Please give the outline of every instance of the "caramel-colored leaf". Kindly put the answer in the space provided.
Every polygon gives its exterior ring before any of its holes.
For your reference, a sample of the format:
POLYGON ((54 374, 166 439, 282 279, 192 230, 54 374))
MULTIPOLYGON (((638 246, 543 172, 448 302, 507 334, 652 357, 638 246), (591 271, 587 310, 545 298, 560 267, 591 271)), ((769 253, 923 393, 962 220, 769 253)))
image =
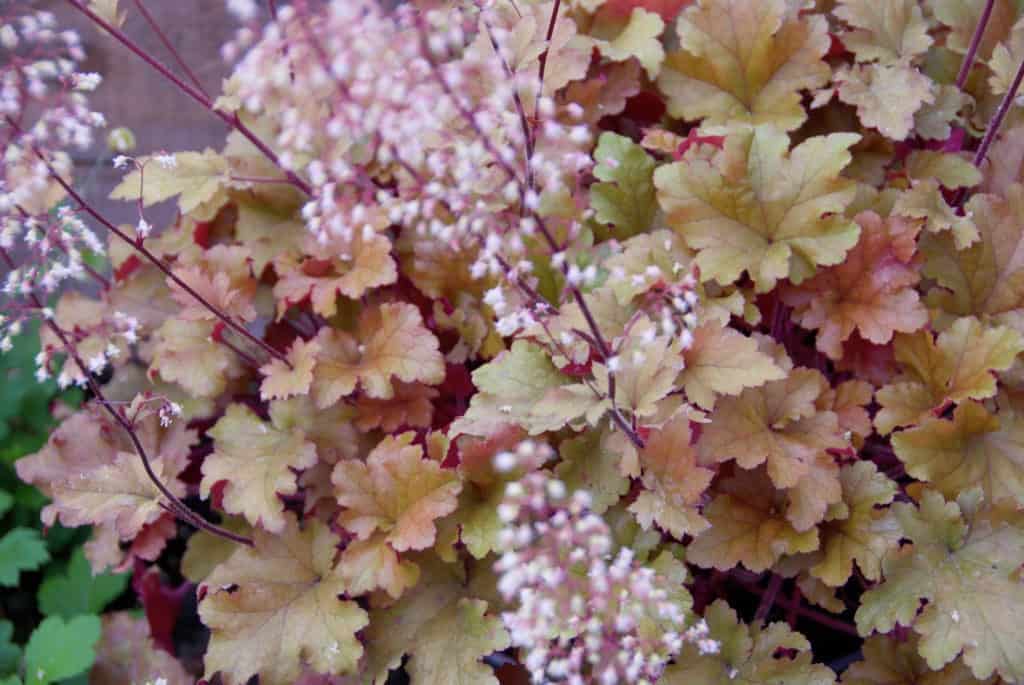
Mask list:
POLYGON ((714 475, 714 471, 697 466, 697 454, 691 444, 689 421, 686 417, 677 417, 659 430, 653 431, 640 455, 643 490, 629 507, 643 528, 650 529, 654 523, 677 539, 686 535, 696 535, 708 528, 709 522, 699 513, 698 504, 714 475))
POLYGON ((788 135, 766 125, 729 135, 723 152, 711 161, 694 156, 657 169, 654 176, 659 199, 670 224, 698 254, 696 260, 703 280, 716 280, 723 285, 735 282, 747 270, 759 293, 774 288, 778 280, 788 277, 797 283, 812 275, 817 266, 839 264, 858 239, 859 227, 841 214, 854 197, 854 184, 838 175, 851 159, 848 149, 860 138, 854 134, 835 134, 808 138, 790 151, 788 135))
POLYGON ((763 469, 752 471, 741 471, 720 485, 720 492, 704 510, 704 515, 711 525, 694 540, 687 549, 687 560, 702 567, 729 570, 741 563, 751 571, 760 572, 769 568, 784 555, 813 551, 819 547, 818 531, 813 527, 803 532, 797 531, 786 517, 785 495, 774 488, 763 469))
POLYGON ((904 373, 893 382, 880 389, 876 396, 883 409, 875 416, 875 425, 883 433, 890 433, 894 427, 918 423, 931 411, 949 402, 958 402, 968 399, 983 399, 996 394, 996 380, 992 372, 1007 370, 1018 354, 1024 350, 1024 341, 1019 333, 1007 327, 986 327, 976 317, 959 318, 935 339, 929 331, 921 331, 912 335, 901 334, 896 337, 895 348, 896 359, 904 365, 904 373))
POLYGON ((397 551, 426 548, 434 544, 436 533, 435 520, 454 511, 462 485, 457 471, 443 468, 436 462, 424 458, 422 447, 412 444, 414 433, 405 433, 395 437, 388 436, 370 453, 365 462, 351 460, 338 462, 332 476, 339 503, 344 507, 338 522, 364 541, 376 530, 386 533, 386 541, 397 551))
POLYGON ((214 439, 214 451, 203 461, 200 494, 208 498, 216 483, 225 482, 223 497, 223 508, 230 513, 243 515, 250 524, 278 533, 284 529, 288 518, 280 495, 293 495, 298 491, 295 470, 311 467, 316 463, 317 457, 315 445, 306 439, 302 430, 282 430, 261 420, 250 408, 241 404, 231 404, 226 413, 207 433, 214 439))
POLYGON ((339 541, 326 525, 312 519, 301 532, 293 521, 277 536, 256 530, 254 548, 240 547, 205 580, 206 595, 199 605, 199 616, 211 632, 205 659, 206 679, 218 671, 225 685, 242 685, 256 674, 265 685, 292 685, 307 665, 322 673, 353 672, 364 651, 356 633, 367 625, 367 613, 354 602, 338 599, 348 590, 335 566, 336 548, 339 541))
POLYGON ((403 303, 387 303, 364 310, 360 318, 356 335, 330 328, 323 328, 317 337, 321 351, 313 376, 312 393, 318 407, 324 410, 360 387, 372 398, 389 399, 394 395, 392 379, 408 382, 440 383, 444 377, 445 369, 437 338, 425 327, 419 310, 414 305, 403 303))
POLYGON ((658 80, 659 89, 666 95, 669 112, 673 117, 690 120, 703 119, 706 124, 723 125, 733 122, 768 123, 788 131, 797 128, 806 118, 799 91, 816 89, 827 81, 830 71, 823 59, 830 45, 826 20, 822 15, 797 13, 785 0, 765 0, 753 3, 742 0, 698 0, 680 15, 676 28, 680 49, 668 55, 658 80))
POLYGON ((899 217, 884 220, 873 212, 861 212, 855 219, 861 227, 860 240, 841 264, 823 270, 799 286, 784 288, 782 292, 783 301, 795 308, 793 316, 802 327, 819 330, 815 346, 834 360, 842 357, 842 345, 857 329, 861 337, 876 344, 888 343, 895 332, 911 333, 923 327, 928 321, 927 313, 914 288, 919 279, 916 256, 916 238, 921 223, 899 217))

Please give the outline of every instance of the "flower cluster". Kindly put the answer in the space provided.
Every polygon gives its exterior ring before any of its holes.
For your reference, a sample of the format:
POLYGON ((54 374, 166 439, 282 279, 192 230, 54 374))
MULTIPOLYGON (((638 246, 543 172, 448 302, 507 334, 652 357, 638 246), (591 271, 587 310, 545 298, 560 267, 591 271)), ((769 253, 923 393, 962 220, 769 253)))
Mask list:
MULTIPOLYGON (((593 139, 579 104, 557 102, 541 84, 536 65, 515 64, 513 18, 507 11, 456 6, 421 12, 408 5, 386 15, 377 2, 334 2, 322 16, 284 7, 240 65, 233 79, 234 97, 247 111, 273 114, 282 124, 275 140, 284 166, 309 177, 314 194, 302 211, 308 227, 324 243, 333 242, 340 251, 355 252, 388 225, 403 227, 447 246, 475 251, 474 275, 528 276, 532 268, 525 243, 553 230, 538 213, 542 197, 571 191, 575 179, 593 163, 587 151, 593 139)), ((570 242, 580 230, 578 222, 560 228, 570 242)))
POLYGON ((77 32, 57 29, 53 13, 29 10, 30 3, 13 2, 0 9, 0 43, 6 53, 0 63, 0 133, 5 147, 0 162, 0 254, 8 269, 3 286, 10 310, 0 325, 0 347, 9 347, 11 336, 20 333, 24 319, 39 316, 45 300, 67 282, 98 276, 86 263, 86 256, 104 254, 104 244, 72 209, 59 205, 65 192, 52 178, 51 171, 68 174, 72 166, 68 150, 85 150, 93 145, 95 131, 105 126, 104 116, 90 109, 87 94, 101 83, 99 74, 79 72, 78 66, 85 56, 77 32))
POLYGON ((47 159, 59 169, 70 170, 70 158, 60 153, 69 148, 84 150, 93 145, 95 129, 105 126, 104 116, 90 109, 86 94, 96 88, 102 80, 98 74, 79 72, 78 65, 84 58, 80 36, 73 30, 58 31, 53 13, 27 10, 28 3, 7 3, 0 17, 0 43, 9 53, 0 66, 0 130, 6 139, 0 170, 0 210, 4 217, 13 212, 24 215, 35 215, 50 208, 42 205, 54 191, 43 160, 47 159))
MULTIPOLYGON (((599 683, 603 685, 656 682, 667 664, 687 642, 695 644, 702 654, 716 653, 720 645, 708 637, 708 628, 702 619, 687 627, 690 615, 679 600, 680 587, 651 568, 638 564, 631 549, 623 546, 616 552, 611 530, 602 518, 590 511, 591 497, 582 490, 569 494, 563 482, 540 470, 509 484, 498 512, 505 525, 501 535, 503 554, 495 567, 500 575, 497 588, 505 599, 516 604, 516 610, 502 614, 513 643, 526 649, 523 661, 535 682, 599 683)), ((497 458, 502 467, 515 460, 507 452, 497 458)))

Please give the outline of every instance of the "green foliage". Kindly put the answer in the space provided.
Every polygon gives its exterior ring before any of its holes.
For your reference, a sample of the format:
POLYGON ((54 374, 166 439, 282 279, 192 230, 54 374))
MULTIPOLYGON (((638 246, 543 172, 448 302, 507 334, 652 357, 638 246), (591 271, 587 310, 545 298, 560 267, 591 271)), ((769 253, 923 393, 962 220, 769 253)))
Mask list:
POLYGON ((73 618, 66 622, 58 617, 48 617, 34 631, 25 649, 25 685, 46 685, 66 679, 84 672, 91 666, 95 657, 94 647, 101 637, 101 625, 99 617, 92 615, 84 615, 73 618))
POLYGON ((0 585, 13 586, 18 584, 19 574, 24 571, 37 569, 50 559, 46 546, 37 530, 19 527, 6 532, 0 540, 0 585))
POLYGON ((591 185, 591 204, 598 222, 613 226, 612 235, 617 238, 624 239, 643 232, 649 228, 658 210, 653 179, 655 160, 640 146, 623 136, 609 132, 601 134, 593 156, 597 163, 593 173, 601 182, 591 185))
POLYGON ((124 573, 120 574, 100 573, 94 575, 82 548, 76 548, 64 572, 51 572, 40 586, 38 593, 38 603, 40 611, 47 616, 57 616, 67 618, 85 614, 100 614, 108 603, 120 595, 126 588, 130 574, 124 573))
POLYGON ((0 683, 7 685, 69 683, 70 677, 83 676, 93 664, 95 643, 100 639, 100 612, 127 587, 128 574, 93 576, 81 546, 88 532, 53 526, 42 535, 38 514, 46 502, 44 494, 18 481, 11 464, 18 458, 42 445, 55 423, 50 410, 56 400, 76 405, 81 399, 78 391, 60 393, 54 381, 40 383, 32 376, 33 359, 39 350, 39 338, 35 328, 15 338, 12 352, 0 357, 0 373, 6 381, 0 384, 0 566, 0 585, 5 586, 2 605, 5 615, 18 621, 0 620, 0 683), (37 611, 49 617, 39 622, 37 611), (62 562, 70 551, 70 562, 62 562))

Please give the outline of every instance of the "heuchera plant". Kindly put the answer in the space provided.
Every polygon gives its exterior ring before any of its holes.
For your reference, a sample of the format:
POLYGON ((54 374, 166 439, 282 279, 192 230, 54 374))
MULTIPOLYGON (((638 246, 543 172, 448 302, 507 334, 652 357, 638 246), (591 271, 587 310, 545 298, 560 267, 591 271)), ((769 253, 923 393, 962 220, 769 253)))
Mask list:
POLYGON ((94 527, 86 552, 94 570, 170 568, 195 584, 199 619, 209 632, 203 678, 226 685, 411 681, 415 685, 515 682, 717 684, 1024 683, 1024 119, 1015 103, 1024 68, 1024 18, 1013 0, 412 0, 389 10, 369 0, 227 2, 243 26, 222 52, 235 66, 219 97, 207 92, 169 42, 174 68, 142 50, 121 27, 130 10, 165 37, 141 0, 65 0, 166 82, 232 128, 223 147, 130 157, 124 130, 110 136, 125 177, 111 194, 138 207, 136 225, 114 225, 76 190, 70 154, 91 146, 105 120, 87 105, 100 76, 79 72, 80 39, 13 1, 0 8, 1 256, 7 267, 3 346, 32 318, 43 321, 37 377, 84 388, 88 399, 16 471, 51 497, 42 521, 94 527), (146 212, 165 200, 178 205, 172 225, 153 226, 146 212))

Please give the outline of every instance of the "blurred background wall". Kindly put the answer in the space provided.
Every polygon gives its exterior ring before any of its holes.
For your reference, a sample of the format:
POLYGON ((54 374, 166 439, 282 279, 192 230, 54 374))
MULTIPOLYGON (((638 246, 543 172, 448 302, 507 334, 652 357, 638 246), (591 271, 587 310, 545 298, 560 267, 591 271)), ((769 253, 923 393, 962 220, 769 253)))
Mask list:
MULTIPOLYGON (((221 148, 228 129, 218 119, 165 81, 137 57, 100 30, 64 0, 36 0, 34 6, 54 12, 60 26, 77 28, 89 57, 83 69, 101 74, 105 81, 92 96, 93 108, 108 117, 109 129, 125 125, 135 133, 137 144, 136 154, 145 154, 166 149, 170 151, 201 150, 205 147, 221 148)), ((147 9, 213 98, 220 93, 222 78, 229 72, 219 53, 222 44, 234 34, 237 23, 226 11, 224 0, 143 0, 147 9)), ((110 162, 113 155, 107 148, 104 137, 91 153, 77 158, 79 188, 86 190, 88 198, 116 223, 135 223, 136 214, 131 206, 106 199, 123 173, 113 169, 110 162)), ((179 74, 173 59, 139 13, 134 0, 119 0, 128 17, 122 29, 149 52, 179 74)), ((173 217, 173 207, 169 205, 147 214, 156 225, 173 217)))

